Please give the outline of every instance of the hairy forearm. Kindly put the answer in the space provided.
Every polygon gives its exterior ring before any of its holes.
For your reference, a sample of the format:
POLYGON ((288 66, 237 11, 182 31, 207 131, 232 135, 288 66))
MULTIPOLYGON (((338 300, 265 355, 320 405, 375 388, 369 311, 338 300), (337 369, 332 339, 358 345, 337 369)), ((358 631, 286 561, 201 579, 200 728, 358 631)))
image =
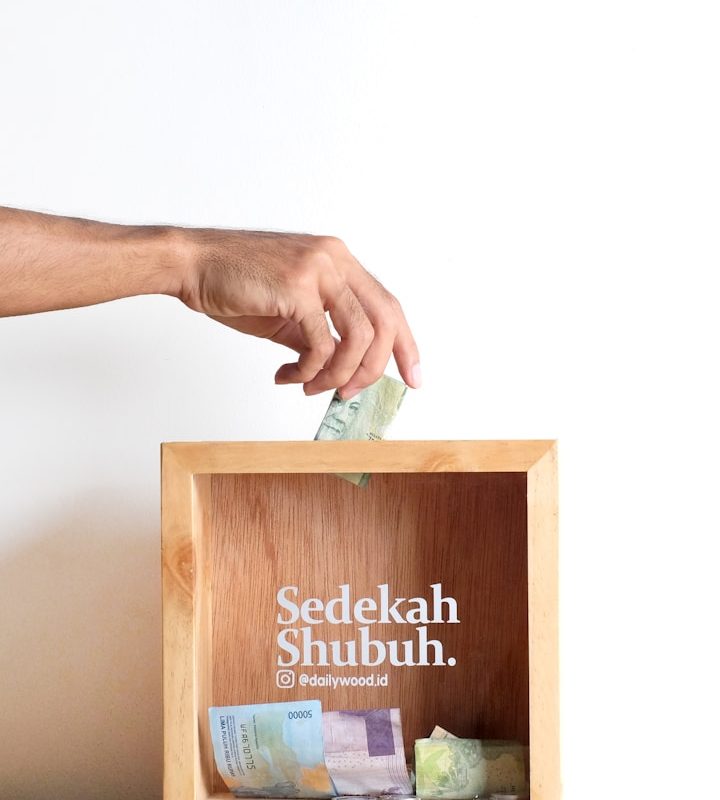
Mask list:
POLYGON ((141 294, 166 294, 236 330, 272 340, 299 353, 299 360, 282 365, 275 375, 277 383, 302 383, 307 395, 338 387, 347 398, 380 378, 392 353, 408 386, 420 386, 419 353, 399 302, 358 262, 340 239, 306 234, 234 230, 115 225, 0 208, 0 317, 90 305, 141 294), (339 337, 333 339, 328 315, 339 337))
POLYGON ((0 207, 0 317, 91 305, 129 296, 154 293, 176 295, 180 292, 183 255, 182 230, 167 227, 115 225, 4 208, 0 207))

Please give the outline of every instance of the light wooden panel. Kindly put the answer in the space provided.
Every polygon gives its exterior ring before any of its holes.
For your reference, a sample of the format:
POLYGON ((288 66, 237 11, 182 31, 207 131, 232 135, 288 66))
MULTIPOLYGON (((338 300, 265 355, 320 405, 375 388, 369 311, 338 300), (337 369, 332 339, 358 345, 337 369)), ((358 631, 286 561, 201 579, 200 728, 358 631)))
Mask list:
POLYGON ((391 472, 526 472, 546 453, 553 443, 545 440, 515 441, 437 441, 337 441, 172 443, 164 446, 185 470, 194 474, 255 473, 391 472))
POLYGON ((533 800, 557 800, 561 797, 559 687, 558 570, 557 451, 554 445, 529 471, 527 477, 528 486, 529 626, 529 654, 531 711, 530 715, 531 793, 533 800))
MULTIPOLYGON (((422 474, 374 475, 365 491, 329 475, 214 476, 212 482, 210 581, 213 587, 212 696, 215 705, 319 698, 326 709, 401 707, 408 759, 415 739, 427 735, 437 722, 460 736, 528 740, 528 680, 526 484, 525 473, 475 474, 422 474), (460 624, 429 624, 428 636, 443 642, 445 655, 457 658, 456 667, 296 667, 295 674, 362 675, 388 672, 388 688, 339 687, 335 689, 297 686, 290 690, 276 687, 278 588, 288 585, 300 587, 300 597, 334 598, 343 583, 350 583, 353 597, 377 596, 377 583, 387 583, 394 597, 430 596, 432 583, 443 583, 443 593, 457 599, 460 624)), ((407 624, 370 625, 371 637, 383 640, 416 638, 414 626, 407 624)), ((355 639, 355 625, 313 625, 313 639, 355 639)), ((213 785, 218 792, 224 785, 217 774, 213 785)), ((206 736, 200 748, 211 749, 206 736)))
POLYGON ((195 782, 202 779, 202 772, 199 768, 197 726, 198 705, 195 690, 195 665, 194 570, 193 505, 193 477, 175 456, 171 448, 162 448, 162 574, 163 598, 163 667, 164 799, 203 800, 209 795, 200 787, 196 788, 195 782))

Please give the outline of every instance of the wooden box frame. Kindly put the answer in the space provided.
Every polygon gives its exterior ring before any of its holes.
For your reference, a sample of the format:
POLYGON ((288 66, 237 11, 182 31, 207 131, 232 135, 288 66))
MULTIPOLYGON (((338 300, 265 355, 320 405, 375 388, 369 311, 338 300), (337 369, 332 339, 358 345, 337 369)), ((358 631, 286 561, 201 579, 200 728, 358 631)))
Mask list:
POLYGON ((527 694, 532 800, 560 800, 558 677, 557 517, 557 474, 555 442, 547 441, 312 442, 206 443, 169 443, 162 446, 163 702, 164 706, 164 800, 203 800, 232 796, 214 786, 212 754, 201 742, 208 707, 214 701, 202 676, 211 672, 212 605, 208 598, 209 555, 201 546, 213 512, 209 497, 213 476, 247 476, 298 475, 365 471, 373 473, 515 473, 526 481, 527 587, 527 694))

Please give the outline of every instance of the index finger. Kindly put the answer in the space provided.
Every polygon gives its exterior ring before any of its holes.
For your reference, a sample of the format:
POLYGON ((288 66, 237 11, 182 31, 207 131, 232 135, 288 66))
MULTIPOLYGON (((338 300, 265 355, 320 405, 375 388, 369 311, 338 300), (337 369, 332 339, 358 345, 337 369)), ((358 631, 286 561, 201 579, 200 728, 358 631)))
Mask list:
POLYGON ((295 363, 284 364, 277 372, 275 377, 276 383, 306 383, 313 380, 332 356, 336 348, 335 341, 330 332, 325 312, 323 308, 319 306, 303 316, 299 323, 300 332, 306 345, 300 352, 299 360, 295 363))
POLYGON ((346 285, 328 308, 331 319, 341 339, 325 369, 321 370, 314 379, 305 384, 305 392, 310 395, 344 385, 356 371, 374 338, 373 327, 365 311, 350 287, 346 285))
POLYGON ((422 381, 419 352, 416 342, 399 301, 372 275, 355 259, 355 277, 350 279, 352 286, 358 285, 356 292, 371 321, 382 320, 384 325, 391 325, 394 330, 394 339, 392 351, 400 373, 405 383, 413 388, 420 388, 422 381))

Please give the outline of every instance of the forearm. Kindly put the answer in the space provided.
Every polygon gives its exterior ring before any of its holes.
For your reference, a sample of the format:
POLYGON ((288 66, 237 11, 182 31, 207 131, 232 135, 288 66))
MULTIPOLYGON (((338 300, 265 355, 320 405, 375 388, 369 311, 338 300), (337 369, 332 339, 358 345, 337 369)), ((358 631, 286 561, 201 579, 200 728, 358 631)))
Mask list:
POLYGON ((48 215, 0 207, 0 317, 91 305, 119 298, 145 294, 176 294, 180 291, 183 257, 182 233, 179 229, 149 226, 124 226, 48 215))

